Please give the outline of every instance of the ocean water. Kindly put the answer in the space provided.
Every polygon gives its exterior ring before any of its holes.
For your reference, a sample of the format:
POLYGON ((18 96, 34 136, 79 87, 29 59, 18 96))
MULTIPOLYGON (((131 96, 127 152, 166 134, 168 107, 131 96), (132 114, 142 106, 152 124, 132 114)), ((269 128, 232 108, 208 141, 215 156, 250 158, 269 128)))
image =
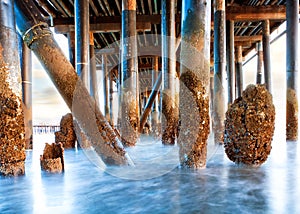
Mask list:
POLYGON ((26 168, 26 175, 19 177, 0 177, 0 213, 104 213, 300 213, 300 205, 299 201, 300 195, 300 147, 297 142, 286 142, 282 130, 277 130, 274 137, 272 152, 267 162, 259 167, 249 167, 236 165, 227 158, 222 146, 213 146, 211 138, 209 144, 207 168, 197 171, 178 168, 178 147, 165 147, 157 140, 144 136, 137 146, 128 151, 133 160, 137 163, 137 167, 112 167, 104 168, 92 152, 79 149, 65 150, 65 172, 61 174, 49 174, 40 170, 39 157, 42 152, 45 142, 54 142, 54 134, 34 134, 34 150, 27 151, 26 168))
POLYGON ((299 142, 286 142, 285 135, 285 90, 274 84, 276 116, 276 122, 271 154, 266 162, 259 167, 249 167, 236 165, 227 158, 223 146, 217 146, 213 144, 213 137, 209 136, 207 168, 197 171, 178 168, 178 147, 164 147, 158 139, 143 136, 137 146, 126 150, 137 166, 133 167, 104 167, 99 158, 94 152, 77 149, 65 150, 65 172, 61 174, 50 174, 40 170, 39 158, 42 153, 45 142, 54 142, 54 134, 43 133, 34 135, 34 150, 27 151, 26 168, 26 175, 19 177, 0 177, 0 213, 19 213, 23 214, 32 213, 47 213, 51 214, 70 213, 74 214, 81 213, 122 213, 126 214, 143 213, 242 213, 300 213, 300 147, 299 142))

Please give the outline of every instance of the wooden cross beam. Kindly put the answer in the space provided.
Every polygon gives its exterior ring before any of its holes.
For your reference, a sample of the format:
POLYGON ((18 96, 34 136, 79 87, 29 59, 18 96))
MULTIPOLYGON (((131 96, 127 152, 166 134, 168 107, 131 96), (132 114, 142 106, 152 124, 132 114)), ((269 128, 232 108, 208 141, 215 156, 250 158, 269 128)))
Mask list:
MULTIPOLYGON (((265 6, 226 6, 226 20, 243 21, 251 21, 274 20, 286 20, 286 5, 269 5, 265 6)), ((115 32, 121 30, 121 16, 99 16, 95 17, 90 17, 90 25, 91 31, 96 32, 115 32)), ((151 31, 151 24, 161 24, 161 14, 155 14, 151 15, 137 15, 137 31, 151 31)), ((74 29, 74 17, 68 17, 66 18, 62 17, 57 18, 53 18, 52 22, 47 23, 51 26, 55 27, 56 33, 65 33, 73 27, 74 29)), ((181 14, 176 14, 175 19, 177 23, 181 23, 181 14)))

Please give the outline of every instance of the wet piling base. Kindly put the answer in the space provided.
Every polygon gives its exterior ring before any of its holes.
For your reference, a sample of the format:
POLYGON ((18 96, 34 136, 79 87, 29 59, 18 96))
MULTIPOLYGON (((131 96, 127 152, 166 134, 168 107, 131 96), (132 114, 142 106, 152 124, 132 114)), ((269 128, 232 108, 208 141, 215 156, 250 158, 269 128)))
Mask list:
POLYGON ((46 144, 43 153, 44 154, 40 156, 40 159, 41 169, 48 172, 53 173, 60 173, 64 171, 64 149, 62 143, 52 143, 51 145, 47 143, 46 144))
POLYGON ((1 29, 0 36, 0 175, 11 176, 23 175, 25 172, 25 166, 24 164, 26 156, 25 151, 25 141, 24 134, 25 132, 23 111, 21 106, 22 102, 20 89, 21 79, 19 76, 16 59, 18 59, 18 52, 12 50, 17 50, 17 39, 15 33, 5 28, 5 30, 1 29), (9 46, 9 50, 5 50, 2 48, 7 48, 9 46))
POLYGON ((135 146, 136 143, 138 138, 138 133, 139 121, 137 109, 137 102, 136 97, 132 92, 128 91, 126 92, 124 91, 122 95, 122 102, 121 106, 122 110, 121 129, 120 134, 121 132, 121 140, 124 146, 127 147, 135 146))
POLYGON ((287 140, 296 141, 298 138, 298 102, 297 95, 294 89, 288 88, 287 90, 287 94, 286 113, 286 138, 287 140))
POLYGON ((200 80, 196 74, 191 71, 187 71, 181 75, 180 80, 180 100, 179 133, 178 142, 180 149, 179 153, 180 157, 180 163, 182 167, 197 169, 206 168, 207 146, 207 141, 210 130, 209 105, 209 97, 205 88, 200 80))
POLYGON ((241 97, 237 98, 232 105, 231 105, 226 113, 224 140, 225 151, 229 159, 236 163, 241 163, 249 165, 260 165, 266 161, 271 150, 271 144, 274 132, 275 124, 275 108, 272 101, 272 96, 264 86, 260 85, 249 85, 243 93, 241 97))
POLYGON ((0 66, 0 80, 1 84, 0 88, 0 131, 1 129, 0 138, 0 175, 11 176, 23 175, 25 172, 25 168, 24 164, 26 156, 25 156, 24 121, 20 104, 21 102, 20 98, 13 94, 12 91, 4 86, 7 85, 6 80, 3 79, 3 74, 7 71, 0 66), (2 90, 6 88, 6 92, 2 90))
POLYGON ((76 136, 73 123, 73 117, 71 113, 69 113, 62 117, 62 118, 60 122, 60 131, 55 132, 55 142, 58 143, 62 143, 63 147, 66 149, 71 148, 75 148, 76 140, 76 136))
POLYGON ((174 145, 175 143, 176 137, 178 134, 178 117, 179 111, 175 101, 175 99, 176 98, 172 99, 171 91, 169 90, 164 90, 162 94, 162 143, 165 145, 174 145))

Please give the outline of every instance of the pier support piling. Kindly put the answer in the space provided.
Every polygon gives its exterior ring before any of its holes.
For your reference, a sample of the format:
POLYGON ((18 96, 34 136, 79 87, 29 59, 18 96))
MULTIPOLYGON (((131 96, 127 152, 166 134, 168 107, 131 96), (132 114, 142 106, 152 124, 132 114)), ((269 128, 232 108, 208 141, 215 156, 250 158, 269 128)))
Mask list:
POLYGON ((242 50, 242 46, 237 46, 235 51, 236 53, 236 87, 237 97, 241 97, 243 90, 243 67, 242 60, 243 62, 242 50))
POLYGON ((174 145, 175 143, 178 124, 178 106, 176 105, 175 90, 176 68, 176 55, 175 46, 176 42, 175 27, 175 0, 162 0, 162 17, 161 21, 162 41, 162 61, 163 83, 163 87, 161 95, 162 115, 162 143, 166 145, 174 145))
POLYGON ((24 119, 22 107, 22 88, 20 66, 20 62, 18 52, 18 39, 15 26, 15 17, 13 7, 13 0, 0 0, 0 134, 0 175, 9 176, 14 176, 23 175, 25 172, 25 160, 26 156, 25 151, 25 140, 24 136, 25 134, 24 119))
POLYGON ((114 116, 115 118, 114 109, 114 87, 113 74, 114 73, 110 72, 109 77, 109 101, 110 117, 110 123, 113 128, 114 126, 114 116))
POLYGON ((74 68, 76 64, 75 61, 75 32, 74 30, 70 30, 67 36, 68 36, 68 40, 69 52, 69 59, 71 63, 73 66, 74 68))
POLYGON ((19 46, 21 50, 21 61, 20 65, 21 65, 22 86, 23 108, 24 115, 25 133, 25 140, 26 144, 25 148, 28 149, 33 149, 33 137, 32 116, 32 64, 31 59, 32 61, 31 51, 26 45, 23 41, 21 37, 20 38, 19 42, 20 42, 19 46))
POLYGON ((272 92, 271 73, 271 66, 270 47, 270 22, 269 20, 265 20, 263 23, 263 56, 264 64, 263 62, 264 68, 264 75, 265 83, 266 87, 271 94, 272 92))
POLYGON ((158 93, 161 86, 162 80, 162 73, 160 73, 154 86, 152 89, 152 90, 146 103, 145 104, 143 113, 140 120, 140 131, 141 133, 147 121, 147 119, 151 112, 152 107, 154 103, 157 98, 158 93))
POLYGON ((76 73, 74 68, 55 41, 52 33, 44 20, 43 16, 37 12, 38 10, 32 0, 25 1, 15 1, 15 9, 17 16, 17 24, 19 32, 22 36, 24 41, 27 45, 35 54, 41 63, 60 94, 71 111, 75 121, 90 139, 92 145, 97 153, 102 159, 105 164, 110 165, 129 165, 133 163, 128 156, 116 134, 99 109, 95 104, 94 100, 90 95, 87 89, 76 73), (30 16, 31 12, 37 14, 35 17, 30 16))
POLYGON ((76 0, 74 1, 75 15, 75 48, 76 56, 75 54, 76 71, 79 77, 80 77, 84 84, 87 88, 89 91, 89 1, 85 0, 76 0))
POLYGON ((122 26, 121 43, 122 47, 121 68, 122 74, 121 97, 121 106, 120 106, 122 118, 121 121, 121 135, 122 141, 125 146, 133 146, 136 144, 138 136, 139 120, 139 97, 137 81, 138 79, 137 48, 136 25, 136 0, 122 0, 122 26))
POLYGON ((287 23, 286 54, 286 60, 287 90, 286 113, 286 139, 295 141, 298 140, 298 134, 299 130, 298 125, 298 113, 299 109, 298 102, 298 37, 298 21, 299 23, 298 7, 299 3, 298 0, 291 0, 287 1, 286 10, 287 23))
POLYGON ((228 85, 228 106, 232 104, 235 98, 235 75, 234 56, 234 21, 232 20, 228 21, 227 20, 226 35, 226 45, 227 49, 226 53, 227 61, 227 75, 228 81, 227 79, 228 85))
POLYGON ((99 108, 99 98, 98 83, 97 78, 96 63, 96 59, 94 45, 94 37, 93 32, 90 32, 90 44, 89 48, 90 60, 90 95, 94 97, 95 101, 99 108))
MULTIPOLYGON (((158 95, 156 95, 152 106, 151 121, 152 133, 156 136, 160 136, 158 135, 162 132, 159 129, 159 99, 158 95)), ((156 82, 158 78, 159 69, 158 66, 159 59, 158 61, 158 56, 154 56, 153 58, 152 67, 152 87, 154 90, 156 82)), ((157 93, 158 93, 160 89, 158 87, 158 89, 157 93)))
POLYGON ((257 68, 256 83, 258 84, 262 84, 262 72, 263 58, 262 43, 263 42, 258 42, 257 45, 256 50, 257 48, 257 68))
POLYGON ((225 33, 225 0, 215 0, 214 3, 214 63, 214 95, 213 118, 214 140, 215 143, 223 143, 224 124, 226 108, 225 93, 226 69, 226 54, 225 50, 226 46, 225 33))
POLYGON ((110 117, 109 100, 109 74, 107 66, 107 56, 108 55, 104 54, 102 56, 102 66, 103 78, 103 82, 104 100, 104 113, 107 120, 110 121, 110 117))
POLYGON ((182 23, 181 30, 182 40, 181 44, 180 73, 179 112, 180 110, 179 123, 179 132, 178 139, 180 163, 182 167, 197 169, 206 167, 207 145, 207 141, 210 129, 209 104, 210 66, 210 49, 211 5, 210 1, 198 0, 184 0, 182 11, 182 23))

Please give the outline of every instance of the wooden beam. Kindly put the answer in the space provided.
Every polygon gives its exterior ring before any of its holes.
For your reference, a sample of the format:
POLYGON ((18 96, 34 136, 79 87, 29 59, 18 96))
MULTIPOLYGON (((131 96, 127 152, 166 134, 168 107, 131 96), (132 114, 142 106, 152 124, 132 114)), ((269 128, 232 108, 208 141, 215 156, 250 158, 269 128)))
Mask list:
MULTIPOLYGON (((121 23, 121 16, 96 16, 98 17, 92 16, 94 17, 90 17, 90 24, 105 23, 110 23, 108 24, 117 23, 121 23)), ((154 14, 152 15, 137 15, 136 20, 137 18, 137 23, 147 23, 149 22, 153 24, 161 24, 161 15, 159 14, 154 14)), ((53 27, 57 25, 73 25, 74 23, 74 17, 56 17, 58 18, 53 18, 53 19, 52 23, 49 22, 48 24, 53 27)), ((176 14, 175 16, 175 20, 178 24, 179 23, 181 22, 181 18, 180 14, 176 14)))
POLYGON ((235 46, 247 47, 251 47, 252 46, 252 42, 250 41, 234 41, 235 46))
MULTIPOLYGON (((138 56, 161 56, 161 46, 148 46, 146 47, 138 47, 138 56)), ((119 48, 106 48, 104 49, 95 49, 95 54, 119 54, 119 48)))
POLYGON ((102 49, 95 49, 95 54, 110 54, 108 55, 113 54, 119 54, 119 49, 113 48, 104 48, 102 49))
POLYGON ((161 46, 148 46, 146 47, 139 47, 138 50, 138 56, 160 56, 162 55, 161 48, 162 50, 161 46))
MULTIPOLYGON (((152 63, 148 63, 140 64, 139 62, 139 69, 152 69, 152 65, 153 67, 152 63)), ((159 70, 160 69, 161 69, 162 64, 160 62, 158 65, 159 70)))
MULTIPOLYGON (((237 46, 247 47, 251 47, 253 43, 256 43, 258 41, 262 41, 262 35, 257 35, 253 36, 235 36, 234 39, 234 45, 237 46)), ((213 45, 213 40, 211 40, 211 45, 213 45)))
MULTIPOLYGON (((254 42, 263 40, 262 39, 262 35, 254 35, 252 36, 236 36, 234 37, 234 41, 243 42, 247 42, 249 41, 254 42)), ((211 42, 213 42, 214 38, 215 37, 211 37, 211 42)))
MULTIPOLYGON (((265 6, 226 6, 226 20, 243 21, 251 21, 274 20, 286 20, 286 5, 269 5, 265 6)), ((90 17, 90 25, 95 24, 96 27, 99 23, 104 26, 100 28, 102 32, 110 32, 110 29, 116 30, 118 28, 110 26, 113 25, 117 25, 121 23, 121 16, 100 16, 96 17, 90 17), (106 26, 105 24, 110 24, 106 26)), ((139 23, 143 23, 160 24, 161 22, 161 14, 153 14, 151 15, 137 15, 137 26, 139 26, 139 23)), ((48 25, 54 27, 59 26, 74 25, 74 17, 59 17, 53 18, 52 22, 49 21, 48 25)), ((175 23, 181 23, 181 14, 175 14, 175 23)))
POLYGON ((234 37, 234 41, 242 42, 246 41, 250 41, 252 42, 257 41, 261 41, 262 39, 262 35, 256 35, 252 36, 236 36, 234 37))
POLYGON ((226 20, 243 21, 252 21, 273 20, 285 20, 286 18, 286 6, 284 5, 269 5, 265 6, 227 6, 226 11, 226 20))
MULTIPOLYGON (((94 24, 90 24, 90 28, 89 31, 94 33, 113 32, 120 32, 121 30, 121 23, 92 23, 94 24)), ((60 25, 55 25, 55 32, 59 34, 66 34, 70 32, 75 30, 74 25, 71 24, 63 25, 58 24, 60 25)), ((151 31, 151 23, 149 22, 140 22, 136 24, 136 30, 139 31, 151 31)))

